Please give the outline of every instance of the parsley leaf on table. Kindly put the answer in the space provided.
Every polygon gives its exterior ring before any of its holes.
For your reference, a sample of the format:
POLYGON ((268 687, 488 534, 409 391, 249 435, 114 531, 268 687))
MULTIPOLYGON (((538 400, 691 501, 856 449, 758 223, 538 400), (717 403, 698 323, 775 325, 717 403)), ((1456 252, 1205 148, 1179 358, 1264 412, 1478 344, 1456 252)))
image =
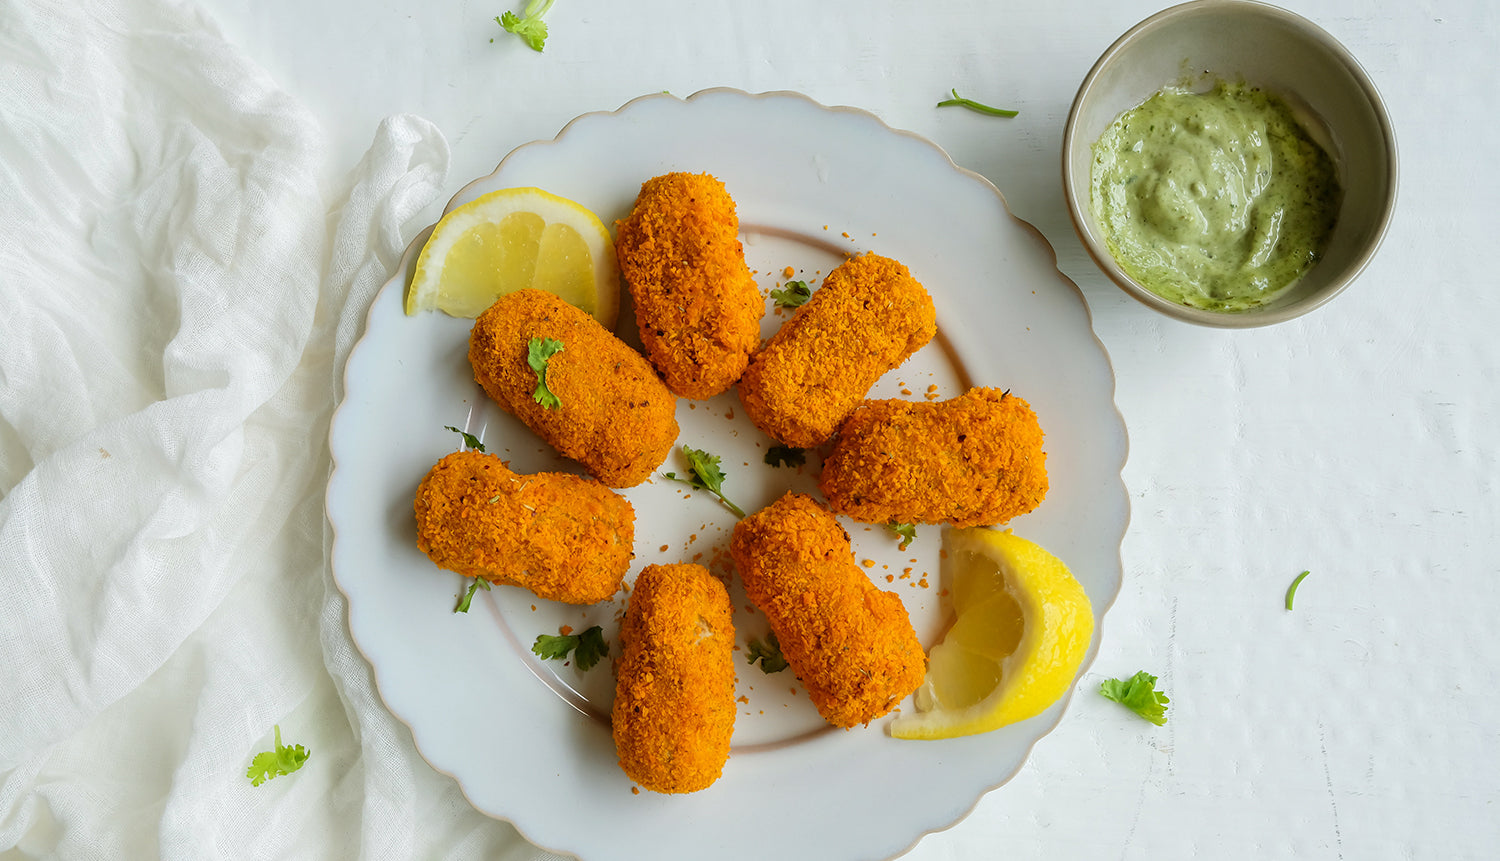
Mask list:
POLYGON ((1143 718, 1159 726, 1165 725, 1167 705, 1170 701, 1168 697, 1154 688, 1158 678, 1142 670, 1128 680, 1108 679, 1101 684, 1100 693, 1107 698, 1119 703, 1130 709, 1143 718))
POLYGON ((300 769, 309 757, 309 751, 301 745, 283 746, 278 724, 274 726, 275 746, 274 750, 256 754, 247 770, 247 776, 251 781, 253 786, 259 786, 266 781, 282 775, 288 775, 300 769))
POLYGON ((956 89, 951 89, 952 98, 938 102, 936 107, 959 106, 983 114, 1002 117, 1013 117, 1018 115, 1018 111, 998 108, 983 104, 976 101, 958 96, 956 89))
POLYGON ((1285 608, 1290 612, 1293 608, 1293 601, 1297 590, 1303 580, 1310 574, 1310 570, 1305 570, 1294 579, 1287 591, 1285 599, 1285 608))
POLYGON ((548 33, 547 26, 542 19, 553 4, 554 0, 530 0, 520 17, 508 10, 495 19, 503 29, 520 37, 529 47, 538 52, 542 52, 548 33))

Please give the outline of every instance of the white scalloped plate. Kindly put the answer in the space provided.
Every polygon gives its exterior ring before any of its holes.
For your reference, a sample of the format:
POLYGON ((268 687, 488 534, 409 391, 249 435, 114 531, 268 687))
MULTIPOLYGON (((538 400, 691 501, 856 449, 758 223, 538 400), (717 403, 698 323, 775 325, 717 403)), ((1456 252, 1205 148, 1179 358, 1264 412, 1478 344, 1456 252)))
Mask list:
MULTIPOLYGON (((400 270, 377 297, 346 369, 346 396, 334 419, 330 440, 335 463, 327 495, 335 579, 349 599, 351 633, 375 671, 380 694, 433 767, 455 778, 476 808, 509 821, 540 846, 589 858, 647 859, 884 858, 898 854, 928 832, 949 827, 1019 768, 1031 747, 1059 721, 1067 700, 1031 720, 987 734, 939 742, 900 741, 888 736, 889 717, 848 732, 823 725, 795 678, 738 662, 740 706, 732 753, 721 780, 703 792, 676 797, 635 790, 617 766, 606 718, 613 686, 607 661, 587 673, 530 655, 535 635, 600 623, 611 637, 624 599, 584 609, 554 605, 507 586, 479 594, 469 615, 452 613, 461 578, 435 568, 415 547, 411 497, 425 470, 459 443, 445 425, 463 426, 520 470, 575 469, 483 397, 465 360, 469 320, 402 314, 402 293, 425 233, 409 247, 400 270)), ((1033 404, 1045 431, 1051 491, 1040 508, 1010 525, 1067 561, 1102 617, 1121 585, 1120 545, 1129 515, 1121 474, 1126 452, 1126 430, 1113 402, 1114 375, 1080 292, 1056 269, 1054 253, 1037 231, 1010 214, 998 190, 926 140, 892 129, 866 111, 822 106, 798 94, 715 89, 684 99, 659 94, 574 120, 554 140, 522 146, 453 198, 450 209, 493 189, 531 184, 581 202, 610 223, 627 212, 642 181, 667 171, 707 171, 722 179, 737 202, 746 254, 764 292, 780 284, 786 265, 814 284, 847 253, 872 250, 903 261, 935 297, 941 336, 879 382, 873 397, 954 397, 969 384, 1007 387, 1033 404)), ((703 403, 679 402, 680 441, 723 456, 727 493, 750 511, 790 488, 815 493, 816 452, 800 470, 763 463, 769 441, 748 425, 733 392, 703 403)), ((710 498, 659 479, 625 492, 638 516, 635 565, 696 559, 723 573, 733 516, 710 498)), ((845 522, 876 583, 903 596, 926 647, 944 625, 938 529, 924 526, 906 552, 883 529, 845 522)), ((741 645, 766 627, 736 588, 736 625, 741 645)), ((771 333, 785 316, 768 312, 763 331, 771 333)), ((1098 627, 1084 666, 1098 651, 1098 627)))

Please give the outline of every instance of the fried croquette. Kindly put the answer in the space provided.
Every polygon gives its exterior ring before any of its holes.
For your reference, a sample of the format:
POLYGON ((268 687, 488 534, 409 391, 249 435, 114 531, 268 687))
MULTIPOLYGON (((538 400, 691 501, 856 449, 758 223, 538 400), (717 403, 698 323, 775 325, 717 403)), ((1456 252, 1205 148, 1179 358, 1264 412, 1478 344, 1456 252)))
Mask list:
POLYGON ((730 599, 724 585, 699 564, 647 565, 634 582, 620 631, 622 654, 616 665, 617 683, 612 715, 612 730, 620 765, 629 778, 645 788, 662 793, 682 793, 702 790, 717 780, 728 757, 735 718, 735 676, 732 655, 735 640, 730 599))
POLYGON ((974 388, 954 399, 937 402, 868 400, 852 413, 839 432, 839 439, 822 468, 818 485, 833 510, 859 521, 875 523, 947 523, 961 527, 1000 524, 1036 508, 1048 490, 1042 429, 1027 401, 994 388, 974 388))
POLYGON ((832 513, 807 496, 790 492, 770 506, 740 521, 733 533, 730 551, 750 600, 765 614, 790 666, 804 685, 822 717, 834 726, 851 727, 884 715, 920 685, 925 675, 925 655, 898 595, 876 588, 854 560, 849 537, 832 513))
POLYGON ((674 399, 643 357, 602 327, 593 317, 550 293, 526 288, 503 297, 478 317, 471 334, 469 356, 477 381, 501 407, 518 418, 562 454, 577 461, 605 485, 628 488, 642 482, 663 463, 678 434, 674 399), (534 338, 555 339, 564 345, 546 364, 546 385, 561 403, 555 410, 545 407, 532 396, 538 387, 538 375, 528 364, 529 342, 534 338))
POLYGON ((520 586, 545 599, 574 604, 593 604, 616 593, 633 557, 634 509, 626 499, 594 481, 563 473, 516 474, 499 456, 464 450, 446 456, 431 469, 418 488, 414 501, 419 547, 439 567, 499 584, 520 586))
POLYGON ((936 333, 934 304, 926 291, 902 263, 870 253, 851 258, 832 271, 813 294, 752 359, 738 385, 739 394, 750 420, 761 430, 784 445, 803 448, 816 446, 829 439, 878 379, 928 342, 936 333))
POLYGON ((758 343, 764 303, 744 259, 735 204, 722 183, 710 174, 670 173, 644 182, 630 214, 616 223, 616 254, 631 296, 643 346, 650 361, 673 393, 686 398, 703 399, 722 393, 738 380, 758 343))

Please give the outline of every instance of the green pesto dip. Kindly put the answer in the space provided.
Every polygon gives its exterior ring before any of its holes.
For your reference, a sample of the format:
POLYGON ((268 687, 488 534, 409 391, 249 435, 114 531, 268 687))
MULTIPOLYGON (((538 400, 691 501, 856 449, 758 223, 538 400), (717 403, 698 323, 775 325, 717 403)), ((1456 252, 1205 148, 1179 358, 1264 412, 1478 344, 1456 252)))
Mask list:
POLYGON ((1093 147, 1091 202, 1113 258, 1128 274, 1156 294, 1177 303, 1217 311, 1240 311, 1264 305, 1299 278, 1321 256, 1337 215, 1340 192, 1332 160, 1307 134, 1284 101, 1255 87, 1221 82, 1204 94, 1169 87, 1119 117, 1093 147))

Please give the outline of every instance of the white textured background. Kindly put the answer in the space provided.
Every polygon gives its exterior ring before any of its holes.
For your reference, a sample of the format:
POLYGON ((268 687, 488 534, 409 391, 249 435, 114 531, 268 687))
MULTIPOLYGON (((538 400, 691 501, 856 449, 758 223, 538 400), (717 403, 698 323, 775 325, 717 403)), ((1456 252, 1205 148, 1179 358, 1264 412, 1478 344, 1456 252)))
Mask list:
POLYGON ((1083 687, 1146 667, 1173 697, 1170 722, 1158 730, 1096 696, 1082 695, 1013 782, 984 798, 966 821, 915 846, 907 858, 1486 858, 1500 853, 1500 633, 1495 392, 1500 381, 1500 286, 1493 274, 1500 181, 1494 142, 1500 129, 1500 21, 1490 0, 1306 0, 1284 4, 1326 28, 1359 58, 1387 101, 1401 148, 1401 200, 1383 249, 1365 275, 1337 301, 1303 319, 1265 330, 1223 333, 1169 321, 1126 299, 1088 262, 1065 213, 1057 164, 1063 123, 1075 88, 1099 53, 1124 30, 1161 7, 1155 2, 702 2, 556 0, 547 51, 536 55, 490 20, 518 3, 265 0, 203 2, 227 35, 318 117, 332 143, 325 176, 330 184, 356 163, 383 116, 409 111, 434 121, 453 147, 448 192, 489 171, 513 146, 554 135, 570 118, 662 89, 682 95, 710 86, 800 91, 826 104, 856 105, 933 140, 1002 189, 1015 213, 1039 227, 1087 298, 1118 377, 1117 399, 1132 440, 1126 476, 1134 517, 1122 549, 1126 586, 1104 622, 1103 651, 1083 687), (1021 110, 1011 122, 932 107, 948 90, 1021 110), (1286 585, 1309 568, 1292 614, 1281 607, 1286 585))

